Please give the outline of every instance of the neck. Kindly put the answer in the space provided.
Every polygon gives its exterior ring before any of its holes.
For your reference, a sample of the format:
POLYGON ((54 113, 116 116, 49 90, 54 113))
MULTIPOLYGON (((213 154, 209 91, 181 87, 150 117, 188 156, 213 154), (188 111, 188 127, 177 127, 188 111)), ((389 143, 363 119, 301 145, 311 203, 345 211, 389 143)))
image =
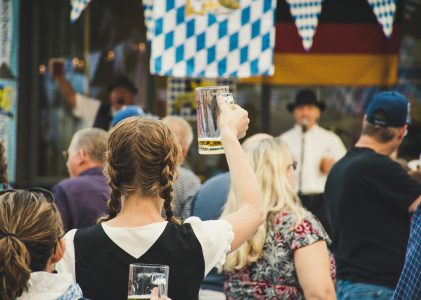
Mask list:
POLYGON ((113 219, 107 222, 107 224, 117 227, 138 227, 154 223, 165 221, 161 214, 164 200, 157 196, 150 197, 142 196, 138 194, 134 194, 127 196, 122 199, 122 207, 120 213, 113 219))
POLYGON ((92 162, 86 162, 82 166, 81 165, 79 170, 75 176, 78 176, 88 170, 94 168, 103 168, 103 167, 102 163, 92 162))
MULTIPOLYGON (((313 123, 311 124, 307 124, 306 131, 308 131, 315 127, 317 123, 313 123)), ((301 123, 297 123, 297 127, 298 125, 301 129, 302 128, 302 124, 301 123)))
POLYGON ((388 156, 395 151, 397 147, 396 147, 392 141, 387 143, 380 143, 376 140, 371 137, 366 135, 362 135, 355 145, 356 147, 361 148, 367 148, 371 149, 377 153, 383 155, 388 156))

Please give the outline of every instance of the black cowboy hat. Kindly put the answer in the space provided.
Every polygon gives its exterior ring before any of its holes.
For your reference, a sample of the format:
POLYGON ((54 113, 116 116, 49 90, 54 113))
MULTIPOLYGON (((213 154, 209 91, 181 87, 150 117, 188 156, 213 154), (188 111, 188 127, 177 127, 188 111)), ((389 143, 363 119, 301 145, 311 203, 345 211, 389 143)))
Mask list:
POLYGON ((322 113, 325 109, 326 105, 325 103, 318 100, 316 95, 313 90, 306 89, 298 91, 298 92, 295 98, 295 101, 287 104, 287 109, 289 112, 293 112, 296 107, 306 105, 313 105, 319 108, 322 113))
POLYGON ((138 90, 137 88, 131 80, 127 77, 123 75, 118 75, 114 80, 108 87, 108 91, 109 93, 114 89, 118 87, 123 87, 127 89, 133 93, 134 94, 136 94, 138 90))

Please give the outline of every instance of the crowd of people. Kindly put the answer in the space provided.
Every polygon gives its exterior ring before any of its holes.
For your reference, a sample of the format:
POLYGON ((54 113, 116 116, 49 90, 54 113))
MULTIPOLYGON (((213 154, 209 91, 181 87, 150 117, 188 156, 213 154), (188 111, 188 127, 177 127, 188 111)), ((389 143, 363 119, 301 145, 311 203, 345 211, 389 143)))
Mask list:
MULTIPOLYGON (((421 299, 421 182, 392 158, 404 139, 410 123, 408 99, 396 92, 382 92, 374 96, 367 108, 360 138, 348 152, 339 137, 317 124, 325 106, 312 90, 301 90, 287 108, 295 119, 295 127, 277 137, 262 133, 251 136, 240 145, 239 140, 245 136, 249 124, 248 113, 239 106, 218 102, 220 113, 218 123, 229 171, 209 179, 202 184, 197 176, 183 165, 194 137, 190 124, 180 117, 172 116, 159 120, 130 105, 136 90, 131 82, 120 77, 110 88, 111 102, 107 107, 75 93, 63 77, 57 77, 58 84, 76 114, 81 114, 91 126, 75 133, 65 154, 70 177, 53 186, 52 192, 38 188, 14 190, 9 185, 5 171, 4 149, 0 146, 0 271, 0 298, 5 300, 24 299, 127 299, 129 265, 133 263, 161 264, 169 266, 168 296, 172 299, 201 299, 205 300, 234 299, 421 299), (87 100, 96 111, 87 113, 83 108, 87 100)), ((153 289, 151 297, 158 300, 157 291, 153 289)))

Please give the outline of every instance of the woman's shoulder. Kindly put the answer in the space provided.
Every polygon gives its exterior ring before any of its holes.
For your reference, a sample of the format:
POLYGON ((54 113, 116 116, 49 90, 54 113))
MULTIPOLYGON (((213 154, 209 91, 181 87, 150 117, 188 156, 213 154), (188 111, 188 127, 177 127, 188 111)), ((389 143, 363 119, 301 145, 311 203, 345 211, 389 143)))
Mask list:
POLYGON ((234 238, 233 226, 227 221, 221 219, 204 221, 197 217, 191 217, 186 219, 183 225, 190 225, 201 245, 205 262, 205 276, 214 267, 221 267, 225 261, 226 255, 231 249, 231 244, 234 238))
POLYGON ((313 243, 320 240, 324 240, 328 243, 331 243, 330 239, 328 235, 320 222, 312 213, 308 212, 301 218, 295 214, 291 212, 287 211, 282 211, 275 215, 274 220, 274 225, 277 231, 279 231, 291 245, 290 244, 291 248, 296 249, 313 243))
POLYGON ((182 226, 191 226, 195 234, 199 240, 209 242, 214 242, 215 237, 219 237, 224 238, 231 243, 234 235, 232 225, 227 221, 221 219, 215 220, 211 220, 203 221, 197 217, 188 217, 184 222, 182 226))

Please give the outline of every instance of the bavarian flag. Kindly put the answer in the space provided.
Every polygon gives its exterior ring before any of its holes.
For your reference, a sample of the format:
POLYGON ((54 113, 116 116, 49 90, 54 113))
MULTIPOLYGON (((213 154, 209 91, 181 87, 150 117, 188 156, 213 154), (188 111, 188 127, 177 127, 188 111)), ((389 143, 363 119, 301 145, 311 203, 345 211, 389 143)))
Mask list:
POLYGON ((398 58, 400 38, 399 27, 404 2, 398 0, 392 35, 388 39, 384 34, 382 26, 378 21, 368 0, 324 0, 318 25, 313 40, 312 48, 305 52, 302 41, 290 12, 290 8, 285 0, 279 0, 277 6, 275 49, 275 76, 248 79, 241 82, 260 82, 279 85, 336 85, 369 86, 377 85, 386 86, 397 83, 398 58))

